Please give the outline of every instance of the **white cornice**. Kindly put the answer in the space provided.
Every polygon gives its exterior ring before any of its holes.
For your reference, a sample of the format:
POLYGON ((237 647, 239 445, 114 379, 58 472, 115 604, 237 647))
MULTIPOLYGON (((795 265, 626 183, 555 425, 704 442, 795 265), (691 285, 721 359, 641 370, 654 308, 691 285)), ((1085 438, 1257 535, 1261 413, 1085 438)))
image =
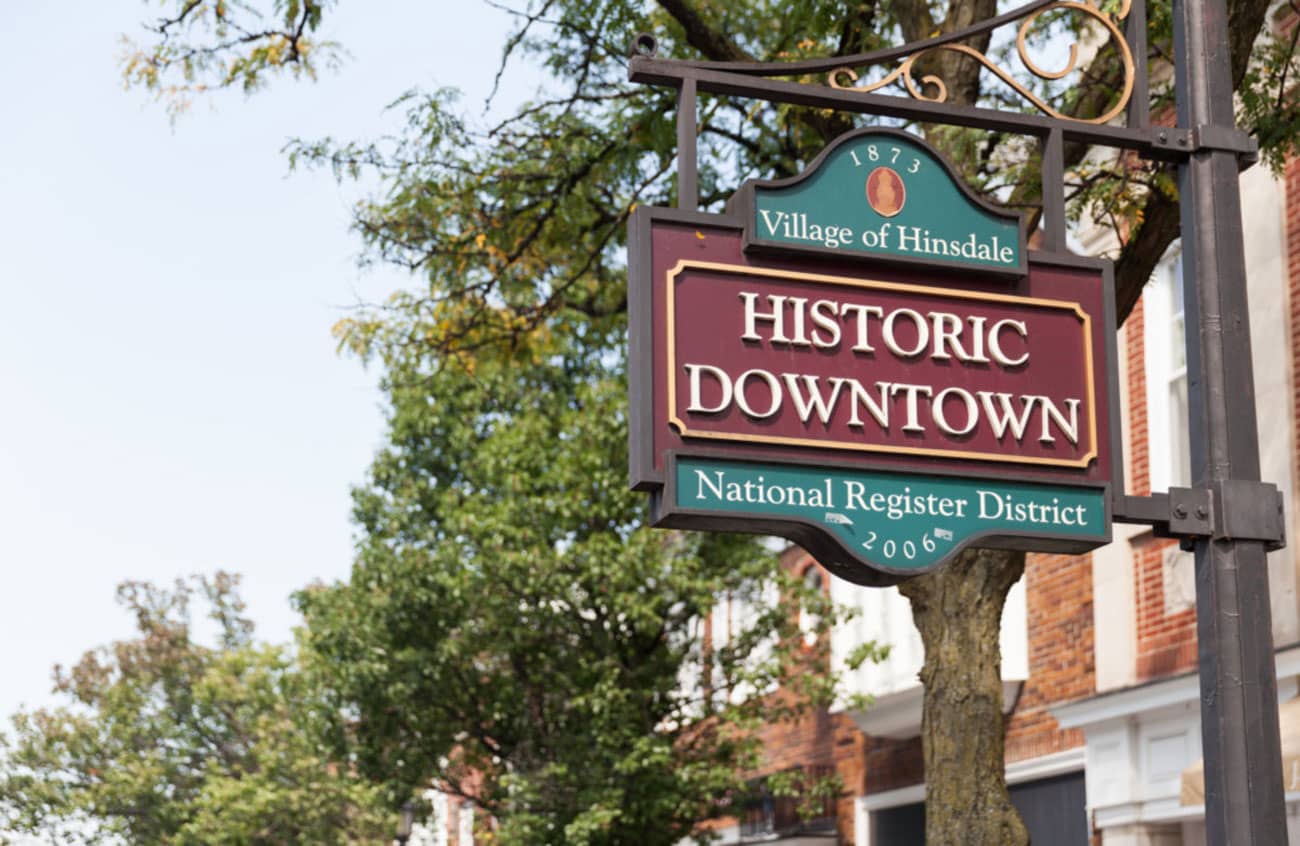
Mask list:
MULTIPOLYGON (((1203 819, 1205 813, 1204 804, 1181 805, 1177 796, 1151 800, 1127 802, 1091 807, 1095 826, 1100 829, 1139 824, 1168 823, 1203 819)), ((1284 800, 1291 814, 1300 803, 1300 792, 1289 792, 1284 795, 1284 800)))
POLYGON ((925 798, 925 786, 924 783, 862 796, 857 798, 857 803, 861 809, 868 812, 880 810, 923 802, 925 798))
POLYGON ((1010 785, 1032 781, 1085 770, 1086 747, 1080 746, 1056 753, 1006 764, 1006 781, 1010 785))
POLYGON ((1164 707, 1181 704, 1197 700, 1199 696, 1199 679, 1195 673, 1132 687, 1051 708, 1050 712, 1057 720, 1062 729, 1083 727, 1164 707))
MULTIPOLYGON (((1062 729, 1081 728, 1158 709, 1197 701, 1200 695, 1199 676, 1193 672, 1178 676, 1106 693, 1085 699, 1051 708, 1050 712, 1057 720, 1062 729)), ((1276 672, 1279 679, 1300 675, 1300 646, 1290 646, 1275 654, 1276 672)))
MULTIPOLYGON (((872 737, 895 739, 907 739, 918 736, 921 728, 923 689, 918 683, 900 690, 876 697, 865 710, 851 710, 847 712, 861 730, 872 737)), ((1023 680, 1013 679, 1003 679, 1003 714, 1010 713, 1019 696, 1023 680)))

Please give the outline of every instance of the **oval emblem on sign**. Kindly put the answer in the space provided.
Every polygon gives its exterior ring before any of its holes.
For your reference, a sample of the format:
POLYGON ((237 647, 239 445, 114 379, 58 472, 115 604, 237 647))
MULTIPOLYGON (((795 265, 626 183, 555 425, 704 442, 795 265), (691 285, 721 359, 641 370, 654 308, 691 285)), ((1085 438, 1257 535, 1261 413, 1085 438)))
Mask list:
POLYGON ((885 217, 895 216, 902 210, 907 196, 903 181, 897 172, 888 167, 882 166, 873 170, 866 181, 865 192, 870 207, 878 214, 885 217))

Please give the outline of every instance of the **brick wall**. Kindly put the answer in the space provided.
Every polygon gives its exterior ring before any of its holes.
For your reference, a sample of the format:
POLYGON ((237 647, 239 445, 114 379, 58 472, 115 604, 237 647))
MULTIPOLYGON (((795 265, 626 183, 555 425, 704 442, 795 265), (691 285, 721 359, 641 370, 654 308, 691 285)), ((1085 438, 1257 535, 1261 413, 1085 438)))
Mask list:
MULTIPOLYGON (((1166 576, 1165 555, 1177 542, 1148 535, 1133 540, 1133 559, 1136 623, 1136 674, 1139 681, 1146 680, 1194 668, 1197 664, 1195 614, 1193 609, 1178 610, 1168 614, 1165 590, 1166 576)), ((1131 493, 1145 496, 1151 492, 1145 363, 1145 305, 1140 299, 1124 325, 1128 360, 1123 363, 1130 401, 1128 412, 1130 475, 1131 493)))
POLYGON ((1136 673, 1138 682, 1194 669, 1197 665, 1196 617, 1194 607, 1168 611, 1165 584, 1168 578, 1166 557, 1177 545, 1177 541, 1148 536, 1144 541, 1134 544, 1133 557, 1134 564, 1136 619, 1136 673))
POLYGON ((1084 745, 1083 734, 1077 730, 1062 731, 1047 709, 1058 704, 1092 695, 1095 691, 1093 592, 1090 556, 1029 554, 1025 572, 1029 673, 1007 727, 1006 754, 1008 762, 1028 759, 1084 745))
MULTIPOLYGON (((855 797, 911 785, 923 781, 923 761, 920 737, 900 741, 871 737, 863 733, 848 715, 820 711, 794 722, 764 726, 761 734, 764 746, 764 761, 757 775, 782 771, 795 767, 832 767, 845 786, 836 807, 837 825, 841 844, 854 844, 855 797)), ((811 566, 818 566, 807 552, 792 546, 783 556, 782 565, 800 576, 811 566)), ((829 586, 831 576, 824 573, 823 585, 829 586)))
MULTIPOLYGON (((759 732, 764 747, 762 765, 751 775, 758 776, 785 771, 794 768, 832 768, 840 778, 845 788, 836 805, 837 823, 842 844, 853 843, 854 799, 865 790, 868 739, 848 716, 821 710, 809 714, 800 720, 765 725, 759 732)), ((783 555, 781 563, 784 568, 802 577, 810 567, 819 567, 811 556, 797 547, 789 547, 783 555)), ((721 828, 738 823, 733 817, 712 820, 706 827, 721 828)), ((823 570, 823 589, 827 590, 831 576, 823 570)))
POLYGON ((920 736, 902 741, 864 736, 866 742, 865 759, 865 776, 863 787, 863 794, 878 793, 924 782, 924 770, 922 746, 920 736))
POLYGON ((1128 418, 1129 443, 1125 445, 1128 451, 1131 493, 1138 495, 1150 494, 1148 431, 1146 396, 1144 328, 1145 323, 1144 304, 1140 299, 1123 325, 1128 360, 1122 363, 1130 400, 1128 418))
POLYGON ((836 806, 837 823, 842 843, 853 844, 854 798, 863 792, 865 785, 868 739, 846 715, 820 711, 808 715, 802 720, 765 726, 761 733, 764 746, 764 761, 756 775, 780 772, 798 767, 807 768, 827 767, 833 768, 845 787, 836 806))

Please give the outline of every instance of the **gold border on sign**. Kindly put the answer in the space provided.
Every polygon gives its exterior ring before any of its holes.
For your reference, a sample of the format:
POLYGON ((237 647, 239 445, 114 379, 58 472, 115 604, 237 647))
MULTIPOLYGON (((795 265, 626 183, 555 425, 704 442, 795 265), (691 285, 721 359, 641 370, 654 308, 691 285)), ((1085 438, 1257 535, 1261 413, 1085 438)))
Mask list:
POLYGON ((681 260, 666 273, 665 287, 667 330, 666 337, 668 422, 684 437, 868 452, 942 457, 994 462, 1086 468, 1098 455, 1091 317, 1077 302, 948 289, 938 290, 924 286, 802 272, 749 267, 716 262, 681 260), (1012 304, 1069 311, 1081 322, 1084 335, 1084 370, 1087 404, 1089 452, 1080 459, 1061 459, 879 444, 858 444, 822 439, 691 430, 677 413, 676 366, 675 285, 678 276, 690 269, 799 281, 826 283, 857 288, 916 294, 929 297, 962 299, 1012 304))

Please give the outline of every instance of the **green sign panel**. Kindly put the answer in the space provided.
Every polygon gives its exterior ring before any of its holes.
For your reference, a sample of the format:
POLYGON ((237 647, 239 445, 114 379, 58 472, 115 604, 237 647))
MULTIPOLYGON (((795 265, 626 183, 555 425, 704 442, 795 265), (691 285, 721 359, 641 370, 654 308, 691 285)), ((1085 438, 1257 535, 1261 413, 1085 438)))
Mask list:
POLYGON ((805 172, 788 180, 747 182, 739 196, 745 213, 749 247, 788 248, 843 256, 866 255, 901 263, 920 263, 1020 275, 1027 271, 1021 217, 978 200, 956 177, 948 164, 924 142, 901 131, 870 129, 845 136, 822 153, 805 172))
MULTIPOLYGON (((707 528, 710 514, 723 527, 757 519, 756 525, 781 527, 800 543, 817 532, 834 539, 852 562, 897 575, 911 575, 937 567, 976 539, 1002 540, 992 545, 1079 552, 1110 540, 1103 489, 877 472, 863 470, 724 460, 677 455, 666 506, 667 524, 707 528), (1026 543, 1005 543, 1010 539, 1023 539, 1026 543)), ((870 584, 872 576, 853 579, 870 584)))

